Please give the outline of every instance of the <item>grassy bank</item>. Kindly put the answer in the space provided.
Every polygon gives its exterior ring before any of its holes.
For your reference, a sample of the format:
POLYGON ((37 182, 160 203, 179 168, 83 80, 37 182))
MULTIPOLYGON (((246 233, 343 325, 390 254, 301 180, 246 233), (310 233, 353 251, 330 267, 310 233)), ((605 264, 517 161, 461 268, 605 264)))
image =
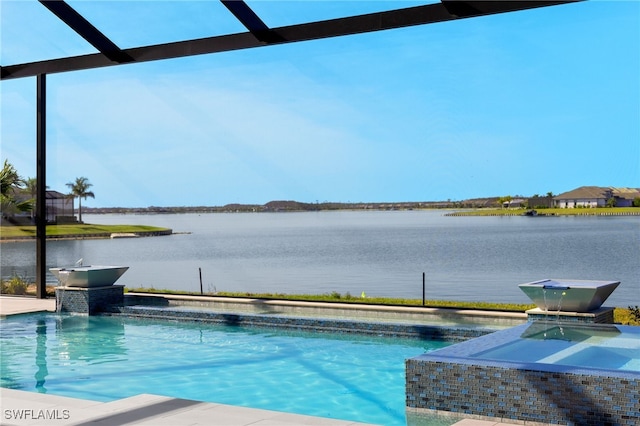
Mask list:
MULTIPOLYGON (((139 225, 104 225, 82 224, 70 224, 66 225, 49 225, 45 228, 47 237, 56 238, 80 238, 84 237, 99 238, 109 238, 113 233, 135 234, 140 236, 165 233, 170 234, 171 230, 167 228, 139 225)), ((0 240, 11 240, 29 238, 35 238, 36 234, 36 230, 35 226, 0 226, 0 240)))
MULTIPOLYGON (((640 216, 640 208, 634 207, 621 207, 617 208, 612 208, 555 208, 535 209, 540 216, 640 216)), ((523 215, 530 209, 492 209, 486 208, 484 209, 473 209, 457 211, 447 215, 456 216, 518 216, 523 215)))

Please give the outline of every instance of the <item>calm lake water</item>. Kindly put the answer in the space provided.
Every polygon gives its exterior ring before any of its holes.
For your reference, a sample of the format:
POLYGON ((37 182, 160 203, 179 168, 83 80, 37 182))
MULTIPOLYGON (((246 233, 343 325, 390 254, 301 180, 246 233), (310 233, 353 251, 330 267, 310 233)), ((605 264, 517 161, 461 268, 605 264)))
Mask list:
MULTIPOLYGON (((108 224, 142 224, 166 227, 182 233, 163 237, 105 240, 53 241, 47 243, 48 267, 73 265, 80 257, 87 264, 127 265, 131 268, 117 283, 131 287, 200 291, 199 267, 205 292, 220 291, 299 293, 345 293, 420 299, 422 295, 422 272, 426 273, 427 299, 529 303, 529 299, 518 289, 517 284, 548 278, 608 280, 618 280, 622 283, 605 304, 619 306, 640 305, 640 217, 445 217, 443 211, 340 211, 334 212, 149 215, 83 215, 85 223, 108 224)), ((35 242, 2 243, 2 276, 35 274, 35 242)))

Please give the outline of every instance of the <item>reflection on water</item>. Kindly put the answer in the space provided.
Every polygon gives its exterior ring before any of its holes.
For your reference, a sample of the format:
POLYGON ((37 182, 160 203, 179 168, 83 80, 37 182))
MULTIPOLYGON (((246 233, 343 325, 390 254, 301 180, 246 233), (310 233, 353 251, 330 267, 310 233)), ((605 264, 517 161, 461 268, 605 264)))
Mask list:
MULTIPOLYGON (((597 324, 581 325, 551 321, 534 321, 522 333, 508 338, 496 337, 497 341, 492 348, 473 354, 474 358, 515 362, 527 362, 589 368, 622 370, 640 372, 640 328, 632 326, 602 325, 597 324)), ((513 332, 521 327, 515 327, 513 332)), ((509 334, 511 330, 504 334, 509 334)))
POLYGON ((47 363, 47 329, 46 322, 42 319, 38 319, 36 327, 36 362, 37 370, 35 374, 36 384, 35 386, 38 392, 42 393, 46 393, 45 382, 48 374, 47 363))
MULTIPOLYGON (((146 215, 87 215, 86 222, 106 224, 144 224, 167 227, 177 232, 191 232, 163 237, 104 240, 52 241, 47 242, 48 267, 71 265, 80 257, 88 264, 121 264, 131 268, 117 283, 133 287, 200 291, 200 269, 205 292, 222 291, 288 293, 333 293, 393 297, 420 299, 422 295, 422 272, 426 273, 426 299, 482 300, 499 302, 530 303, 516 285, 547 278, 605 280, 622 281, 607 303, 617 307, 640 303, 640 217, 561 217, 540 219, 523 217, 445 217, 441 211, 340 212, 295 213, 146 215)), ((14 273, 35 275, 35 243, 3 243, 1 260, 3 277, 14 273)))
POLYGON ((99 327, 100 333, 90 332, 98 319, 86 316, 63 316, 65 315, 24 317, 19 321, 2 320, 2 329, 1 386, 14 389, 35 390, 40 393, 47 393, 52 382, 56 387, 60 385, 60 372, 52 376, 50 371, 51 363, 54 367, 67 366, 72 371, 85 366, 102 365, 127 361, 127 353, 124 324, 120 321, 101 321, 99 327), (16 380, 15 377, 24 377, 25 380, 16 380), (35 383, 26 379, 28 377, 35 379, 35 383))
POLYGON ((558 340, 565 340, 571 342, 581 342, 589 339, 601 341, 616 337, 621 333, 617 326, 613 325, 579 325, 556 322, 542 321, 535 321, 522 333, 521 337, 526 339, 545 340, 553 339, 558 340))
POLYGON ((124 361, 127 355, 124 324, 117 320, 106 322, 90 316, 76 315, 60 316, 56 322, 57 354, 62 359, 81 361, 88 364, 100 364, 124 361), (92 333, 88 331, 95 327, 96 321, 100 321, 100 333, 92 333))

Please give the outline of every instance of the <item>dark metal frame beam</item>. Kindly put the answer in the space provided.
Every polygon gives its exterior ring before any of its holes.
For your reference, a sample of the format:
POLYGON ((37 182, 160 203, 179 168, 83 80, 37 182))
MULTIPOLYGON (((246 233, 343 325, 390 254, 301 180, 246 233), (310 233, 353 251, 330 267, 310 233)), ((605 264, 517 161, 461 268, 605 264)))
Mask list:
POLYGON ((36 214, 35 218, 36 222, 36 298, 43 299, 47 297, 46 290, 46 275, 47 271, 46 264, 46 75, 42 74, 36 77, 36 95, 37 99, 36 126, 36 155, 37 159, 36 170, 36 214))
POLYGON ((124 63, 131 62, 133 59, 125 53, 114 43, 87 20, 63 0, 39 0, 45 7, 64 22, 68 26, 86 40, 111 61, 118 63, 124 63))
MULTIPOLYGON (((263 46, 312 40, 371 32, 447 21, 477 16, 481 16, 577 2, 582 0, 543 0, 539 1, 469 1, 464 3, 471 8, 449 11, 452 2, 440 3, 355 16, 269 29, 269 33, 274 37, 273 41, 260 41, 252 32, 234 34, 126 49, 121 52, 131 57, 134 62, 145 62, 252 48, 263 46), (453 16, 454 12, 463 16, 453 16)), ((118 65, 100 53, 64 58, 0 67, 0 79, 4 80, 46 74, 83 70, 118 65)))
POLYGON ((221 2, 245 27, 252 34, 260 41, 266 43, 275 43, 285 41, 280 38, 276 32, 272 31, 250 7, 243 0, 221 0, 221 2))

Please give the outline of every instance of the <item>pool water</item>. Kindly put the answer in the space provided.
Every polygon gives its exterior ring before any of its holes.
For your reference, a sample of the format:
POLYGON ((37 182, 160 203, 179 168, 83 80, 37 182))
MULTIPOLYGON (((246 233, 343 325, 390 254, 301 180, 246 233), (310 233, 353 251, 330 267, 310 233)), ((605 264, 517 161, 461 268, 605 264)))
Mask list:
POLYGON ((519 362, 531 362, 581 368, 614 370, 640 372, 640 327, 608 325, 579 325, 540 321, 510 329, 498 335, 510 337, 501 341, 494 335, 493 340, 500 343, 491 348, 472 354, 473 358, 519 362))
MULTIPOLYGON (((47 314, 34 314, 7 318, 1 321, 1 386, 10 388, 107 402, 143 393, 356 421, 388 425, 405 425, 405 359, 450 345, 446 342, 350 335, 337 335, 256 329, 195 323, 113 317, 62 316, 47 314)), ((434 420, 433 424, 452 424, 434 420)))

